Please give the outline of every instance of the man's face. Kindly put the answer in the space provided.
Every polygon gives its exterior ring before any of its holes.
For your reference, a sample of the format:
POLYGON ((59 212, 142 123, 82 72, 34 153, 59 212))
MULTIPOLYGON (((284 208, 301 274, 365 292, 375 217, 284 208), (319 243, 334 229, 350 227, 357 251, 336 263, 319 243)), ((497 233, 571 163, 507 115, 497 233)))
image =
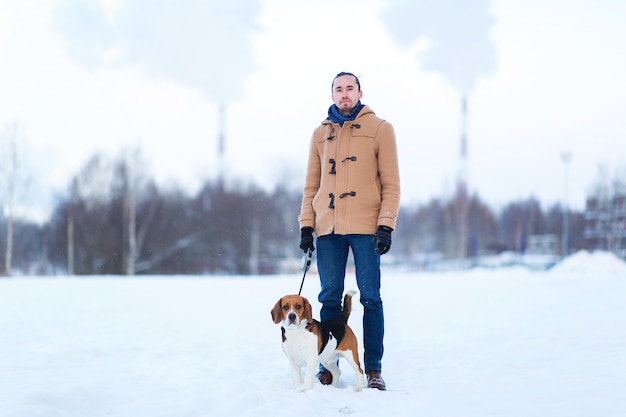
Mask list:
POLYGON ((335 104, 342 114, 348 114, 353 110, 358 102, 362 97, 362 91, 360 91, 357 83, 355 77, 348 75, 343 75, 334 79, 332 97, 335 104))

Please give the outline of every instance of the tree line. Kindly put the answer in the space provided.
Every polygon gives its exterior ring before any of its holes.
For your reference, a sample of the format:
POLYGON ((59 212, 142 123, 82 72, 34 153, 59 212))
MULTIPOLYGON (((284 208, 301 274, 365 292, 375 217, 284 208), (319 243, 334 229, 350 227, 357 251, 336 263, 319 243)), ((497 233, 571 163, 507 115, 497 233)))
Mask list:
MULTIPOLYGON (((291 270, 301 255, 297 218, 300 208, 301 192, 278 184, 271 192, 255 185, 227 184, 220 180, 207 181, 193 196, 176 187, 160 187, 143 172, 140 152, 116 158, 94 155, 72 180, 65 198, 57 203, 48 221, 40 224, 0 215, 0 248, 5 256, 3 274, 9 275, 16 271, 29 274, 68 274, 83 275, 100 274, 131 275, 154 274, 267 274, 291 270), (6 262, 6 253, 11 253, 11 263, 6 262)), ((563 235, 563 208, 558 204, 544 210, 535 198, 509 203, 497 214, 475 195, 464 198, 458 194, 449 198, 437 198, 416 207, 401 207, 390 258, 400 263, 418 266, 425 258, 453 259, 459 255, 459 245, 463 245, 468 258, 508 251, 524 252, 529 236, 543 234, 563 235), (467 242, 458 243, 459 206, 466 208, 467 242)), ((584 220, 582 212, 569 212, 569 244, 572 250, 584 247, 584 220)))

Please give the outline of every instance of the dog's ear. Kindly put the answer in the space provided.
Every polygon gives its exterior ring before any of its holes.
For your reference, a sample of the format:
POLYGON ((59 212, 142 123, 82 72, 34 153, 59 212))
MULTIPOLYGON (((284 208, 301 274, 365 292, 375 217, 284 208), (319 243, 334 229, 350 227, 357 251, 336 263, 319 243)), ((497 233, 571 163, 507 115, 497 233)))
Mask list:
POLYGON ((282 305, 282 298, 277 301, 277 302, 273 308, 272 307, 271 313, 272 319, 275 324, 277 324, 281 322, 283 318, 282 305))
POLYGON ((308 322, 309 323, 313 323, 312 307, 308 300, 309 299, 304 298, 303 300, 304 304, 304 316, 308 322))

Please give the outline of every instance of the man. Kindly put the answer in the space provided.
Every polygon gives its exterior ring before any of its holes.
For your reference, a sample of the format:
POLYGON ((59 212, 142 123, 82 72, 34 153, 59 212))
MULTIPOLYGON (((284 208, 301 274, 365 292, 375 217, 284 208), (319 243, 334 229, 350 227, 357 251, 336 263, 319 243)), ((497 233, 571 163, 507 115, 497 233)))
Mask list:
MULTIPOLYGON (((351 248, 355 264, 357 285, 360 291, 360 301, 364 308, 363 327, 364 365, 369 388, 385 390, 386 385, 381 375, 383 350, 384 320, 382 300, 380 294, 380 256, 388 251, 391 245, 391 233, 395 227, 400 197, 400 185, 395 134, 391 124, 377 117, 369 107, 361 104, 362 93, 359 80, 353 73, 341 72, 332 81, 332 97, 334 104, 328 109, 328 117, 315 130, 311 138, 301 211, 298 218, 301 230, 300 248, 305 252, 314 251, 313 232, 317 238, 317 264, 321 282, 321 290, 318 299, 322 304, 320 313, 322 322, 340 316, 348 252, 351 248)), ((322 384, 329 384, 333 381, 330 372, 321 367, 318 376, 322 384)))

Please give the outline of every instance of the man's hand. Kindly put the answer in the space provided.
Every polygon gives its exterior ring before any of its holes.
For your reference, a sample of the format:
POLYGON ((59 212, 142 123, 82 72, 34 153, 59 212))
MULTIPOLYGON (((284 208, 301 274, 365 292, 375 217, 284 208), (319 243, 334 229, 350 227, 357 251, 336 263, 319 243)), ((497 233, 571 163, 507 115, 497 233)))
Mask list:
POLYGON ((306 253, 309 251, 313 252, 315 249, 313 242, 313 227, 303 227, 301 230, 301 238, 299 247, 306 253))
POLYGON ((387 226, 379 226, 373 238, 372 243, 375 253, 379 255, 382 255, 386 253, 390 250, 391 242, 391 232, 394 230, 387 226))

